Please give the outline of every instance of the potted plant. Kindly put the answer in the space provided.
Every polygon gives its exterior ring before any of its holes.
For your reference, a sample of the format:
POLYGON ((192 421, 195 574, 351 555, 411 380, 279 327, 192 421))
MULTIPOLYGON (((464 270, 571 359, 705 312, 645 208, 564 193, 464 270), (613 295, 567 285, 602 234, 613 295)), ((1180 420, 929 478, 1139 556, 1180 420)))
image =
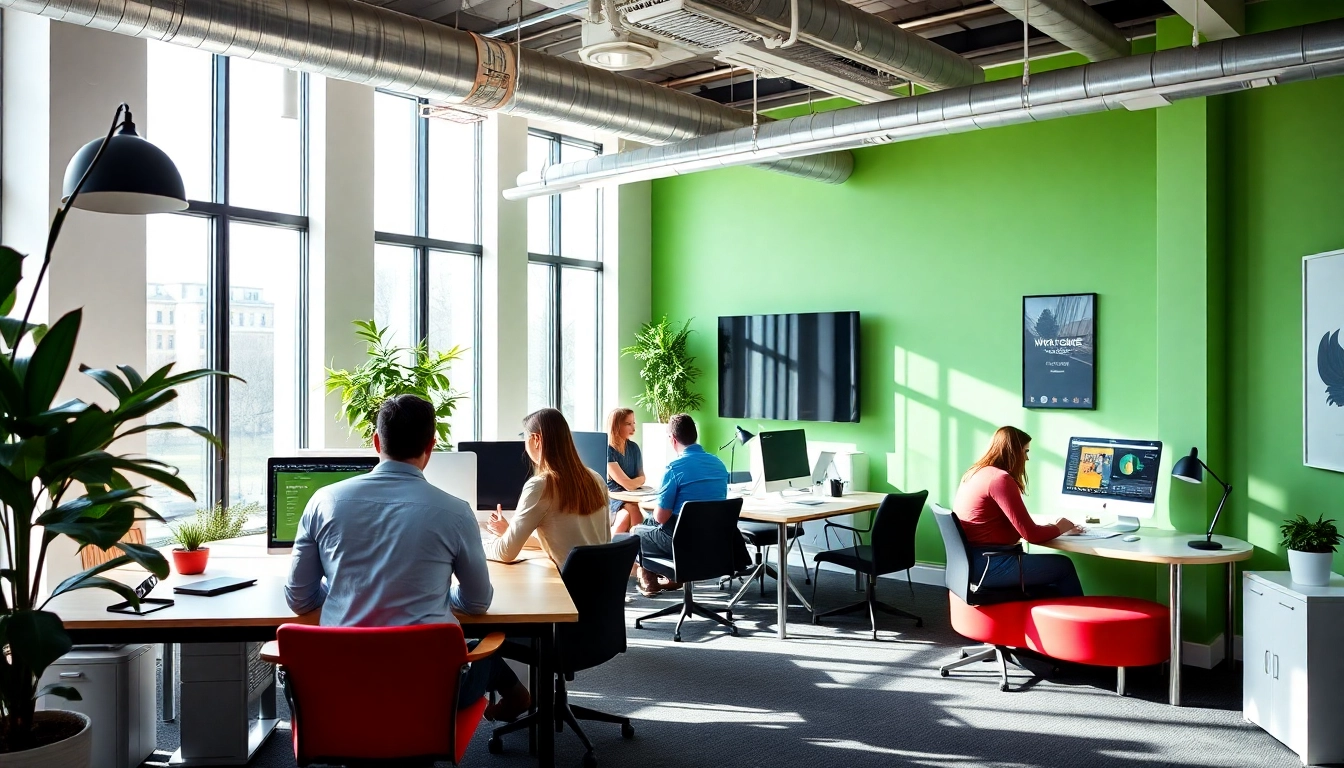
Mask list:
POLYGON ((327 369, 326 392, 340 392, 342 403, 340 417, 348 423, 352 431, 360 434, 366 446, 371 446, 378 409, 387 398, 405 394, 417 395, 434 405, 437 423, 437 435, 440 448, 449 450, 451 430, 449 420, 458 402, 466 397, 452 390, 448 372, 453 362, 459 359, 464 351, 459 345, 437 353, 431 353, 426 342, 410 347, 396 346, 386 339, 387 328, 378 328, 375 321, 354 321, 357 337, 368 343, 368 359, 352 371, 327 369))
POLYGON ((210 542, 235 538, 241 535, 249 517, 260 512, 260 504, 251 503, 227 508, 220 503, 209 509, 198 509, 194 518, 169 527, 172 540, 180 545, 172 551, 175 572, 184 575, 192 575, 204 573, 208 562, 209 548, 202 545, 210 542))
MULTIPOLYGON (((130 366, 95 370, 80 365, 80 370, 110 393, 116 405, 107 407, 75 399, 52 404, 69 370, 82 319, 81 309, 61 316, 49 329, 13 317, 0 317, 0 505, 0 532, 6 569, 0 572, 0 631, 6 652, 0 655, 0 768, 23 766, 88 767, 91 745, 88 717, 58 710, 34 711, 38 698, 47 695, 79 701, 76 689, 58 685, 37 688, 45 669, 73 646, 58 614, 44 610, 51 598, 76 590, 94 588, 111 590, 136 606, 140 601, 132 588, 102 575, 105 571, 135 562, 162 579, 169 572, 166 560, 155 548, 121 541, 138 519, 162 519, 145 501, 146 481, 159 483, 192 499, 194 494, 173 467, 149 458, 110 452, 109 447, 120 438, 152 430, 189 430, 218 445, 216 438, 204 427, 188 427, 178 423, 146 423, 146 418, 176 398, 178 386, 218 373, 203 369, 173 375, 171 364, 143 377, 130 366), (61 535, 73 539, 80 547, 119 548, 123 554, 50 586, 41 582, 49 545, 61 535)), ((8 313, 14 306, 24 258, 14 250, 0 246, 0 313, 8 313)))
POLYGON ((1282 545, 1288 548, 1290 571, 1293 582, 1309 586, 1326 586, 1330 580, 1333 554, 1340 542, 1341 538, 1334 520, 1324 520, 1321 514, 1314 523, 1301 514, 1285 522, 1280 529, 1283 536, 1282 545))
POLYGON ((704 396, 691 389, 702 372, 695 364, 695 358, 687 351, 691 321, 686 321, 679 329, 664 315, 659 321, 643 324, 635 339, 635 343, 621 350, 622 356, 631 356, 642 363, 640 375, 645 390, 634 399, 636 404, 654 415, 656 423, 642 425, 641 440, 646 476, 651 485, 658 485, 664 468, 671 458, 665 425, 672 415, 696 411, 703 406, 704 396))

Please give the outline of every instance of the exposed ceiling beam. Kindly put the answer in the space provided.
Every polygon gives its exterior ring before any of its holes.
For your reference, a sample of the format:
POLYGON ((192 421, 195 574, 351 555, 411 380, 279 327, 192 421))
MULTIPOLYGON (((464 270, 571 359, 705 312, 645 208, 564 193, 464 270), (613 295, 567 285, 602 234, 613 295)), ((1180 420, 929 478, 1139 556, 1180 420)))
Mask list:
POLYGON ((1203 37, 1210 40, 1220 40, 1245 34, 1245 19, 1244 0, 1166 0, 1167 4, 1179 15, 1193 26, 1197 27, 1203 37))

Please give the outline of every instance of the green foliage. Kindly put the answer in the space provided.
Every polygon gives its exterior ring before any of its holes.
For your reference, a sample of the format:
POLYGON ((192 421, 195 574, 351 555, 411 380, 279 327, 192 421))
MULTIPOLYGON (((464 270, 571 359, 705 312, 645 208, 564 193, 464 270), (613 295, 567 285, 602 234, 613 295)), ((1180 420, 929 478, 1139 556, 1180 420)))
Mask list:
MULTIPOLYGON (((8 317, 0 318, 0 506, 0 531, 6 568, 0 571, 0 643, 8 652, 0 655, 0 752, 18 751, 32 747, 32 720, 36 696, 49 694, 78 700, 75 689, 56 685, 39 692, 36 684, 47 667, 72 647, 58 615, 42 610, 51 598, 80 589, 107 589, 138 606, 139 600, 131 588, 100 573, 134 562, 163 579, 170 569, 162 554, 149 546, 118 542, 138 520, 162 518, 144 502, 147 485, 155 482, 193 499, 193 493, 174 468, 151 458, 109 452, 110 445, 122 437, 154 430, 188 430, 217 446, 219 441, 205 428, 173 423, 145 423, 146 418, 176 398, 178 386, 221 373, 200 369, 174 375, 170 364, 145 377, 127 365, 113 370, 78 368, 114 396, 116 404, 109 408, 76 400, 52 403, 69 371, 82 319, 82 309, 61 316, 49 329, 8 317), (74 540, 81 548, 118 546, 124 554, 68 578, 51 588, 41 604, 43 566, 50 543, 61 535, 74 540), (14 351, 21 346, 32 353, 26 357, 14 351)), ((12 311, 24 256, 0 245, 0 307, 12 311)))
POLYGON ((673 414, 697 411, 703 404, 704 396, 691 390, 701 371, 694 363, 696 359, 687 353, 687 342, 691 332, 689 319, 678 331, 665 315, 657 323, 645 323, 636 335, 634 344, 623 349, 621 355, 635 358, 643 364, 640 375, 646 390, 635 398, 636 404, 652 413, 661 422, 667 422, 673 414))
POLYGON ((194 518, 169 527, 172 539, 185 550, 195 550, 210 542, 235 538, 241 535, 249 517, 261 513, 260 503, 254 502, 229 508, 218 503, 211 508, 198 508, 194 518))
POLYGON ((437 436, 440 448, 451 449, 449 420, 458 402, 466 396, 452 390, 447 373, 452 363, 460 358, 465 350, 459 346, 431 354, 425 341, 411 348, 396 346, 386 339, 387 329, 378 327, 374 321, 354 321, 357 337, 368 343, 368 360, 352 371, 327 369, 326 392, 341 392, 342 405, 341 418, 360 434, 366 446, 371 445, 379 407, 390 397, 406 394, 416 395, 430 402, 435 407, 437 436))
POLYGON ((1289 549, 1301 552, 1324 553, 1334 552, 1340 543, 1341 537, 1334 520, 1324 520, 1322 513, 1314 523, 1300 513, 1293 519, 1287 520, 1279 527, 1283 537, 1281 545, 1289 549))

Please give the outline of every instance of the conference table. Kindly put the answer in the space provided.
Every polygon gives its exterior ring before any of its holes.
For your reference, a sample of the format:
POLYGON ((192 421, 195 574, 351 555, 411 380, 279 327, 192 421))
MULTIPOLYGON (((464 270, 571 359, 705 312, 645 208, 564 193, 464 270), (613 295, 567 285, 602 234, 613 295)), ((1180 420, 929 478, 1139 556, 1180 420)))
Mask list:
MULTIPOLYGON (((88 589, 67 593, 52 600, 46 608, 58 614, 76 644, 149 643, 255 643, 274 639, 278 626, 287 623, 317 624, 321 611, 298 616, 288 609, 282 590, 291 564, 288 556, 266 555, 264 535, 211 543, 207 573, 188 577, 172 573, 149 596, 174 599, 174 606, 139 616, 109 612, 106 608, 122 599, 108 590, 88 589), (172 594, 172 586, 223 576, 256 578, 254 586, 210 597, 172 594)), ((481 615, 456 614, 468 637, 481 637, 491 631, 506 631, 510 637, 531 638, 537 645, 540 662, 534 670, 533 702, 541 713, 540 723, 554 720, 554 673, 550 662, 556 623, 577 622, 579 613, 553 562, 539 550, 524 550, 518 563, 488 563, 494 594, 490 609, 481 615)), ((237 762, 192 759, 186 735, 199 729, 188 727, 184 710, 182 727, 184 749, 179 749, 169 764, 188 765, 244 765, 278 723, 274 679, 262 694, 260 719, 251 725, 247 755, 237 762)), ((535 751, 542 768, 554 767, 554 729, 542 727, 533 730, 535 751)), ((104 575, 135 587, 149 575, 137 565, 111 570, 104 575)), ((164 696, 171 696, 173 674, 171 653, 164 654, 164 696)), ((165 701, 166 719, 171 719, 171 704, 165 701)))
MULTIPOLYGON (((839 497, 819 495, 791 495, 744 496, 740 519, 777 524, 778 528, 777 595, 777 635, 779 639, 787 639, 787 614, 788 592, 791 588, 808 611, 813 608, 788 577, 787 564, 789 551, 792 545, 787 536, 787 527, 799 523, 873 510, 879 506, 885 494, 873 492, 851 492, 839 497)), ((612 492, 611 498, 639 504, 644 510, 656 507, 657 495, 644 492, 612 492)))
POLYGON ((1225 564, 1227 573, 1226 616, 1224 639, 1224 657, 1230 666, 1233 662, 1233 618, 1237 586, 1235 562, 1251 558, 1254 549, 1250 543, 1232 537, 1217 535, 1211 537, 1223 547, 1217 550, 1200 550, 1189 547, 1188 542, 1195 539, 1204 539, 1203 535, 1156 528, 1143 528, 1133 534, 1139 537, 1137 541, 1125 542, 1122 535, 1109 538, 1089 538, 1085 536, 1062 536, 1043 543, 1029 546, 1090 555, 1104 558, 1167 565, 1169 569, 1170 654, 1169 701, 1172 706, 1181 706, 1181 677, 1182 655, 1181 628, 1182 594, 1182 568, 1187 565, 1208 565, 1225 564))

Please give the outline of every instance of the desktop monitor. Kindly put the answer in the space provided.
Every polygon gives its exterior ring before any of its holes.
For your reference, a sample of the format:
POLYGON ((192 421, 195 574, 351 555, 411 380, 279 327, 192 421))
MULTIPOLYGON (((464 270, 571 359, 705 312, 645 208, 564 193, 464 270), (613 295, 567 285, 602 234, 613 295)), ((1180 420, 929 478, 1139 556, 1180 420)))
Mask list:
POLYGON ((1151 518, 1153 514, 1163 445, 1159 441, 1074 437, 1069 440, 1062 492, 1067 506, 1089 514, 1107 514, 1117 517, 1117 527, 1124 530, 1136 530, 1139 518, 1151 518))
POLYGON ((811 486, 813 470, 808 457, 805 430, 795 429, 759 433, 756 437, 758 443, 764 489, 766 493, 811 486))
POLYGON ((319 489, 371 471, 380 461, 376 455, 358 456, 310 456, 268 459, 267 552, 273 554, 286 554, 291 550, 297 533, 299 521, 310 499, 319 489))
POLYGON ((460 442, 457 447, 459 452, 476 454, 477 460, 476 490, 477 500, 476 509, 494 511, 498 505, 505 510, 515 510, 524 485, 532 475, 532 465, 523 441, 501 441, 497 442, 460 442))
POLYGON ((608 434, 601 432, 576 432, 572 433, 575 445, 583 464, 605 480, 607 476, 607 458, 608 434))

